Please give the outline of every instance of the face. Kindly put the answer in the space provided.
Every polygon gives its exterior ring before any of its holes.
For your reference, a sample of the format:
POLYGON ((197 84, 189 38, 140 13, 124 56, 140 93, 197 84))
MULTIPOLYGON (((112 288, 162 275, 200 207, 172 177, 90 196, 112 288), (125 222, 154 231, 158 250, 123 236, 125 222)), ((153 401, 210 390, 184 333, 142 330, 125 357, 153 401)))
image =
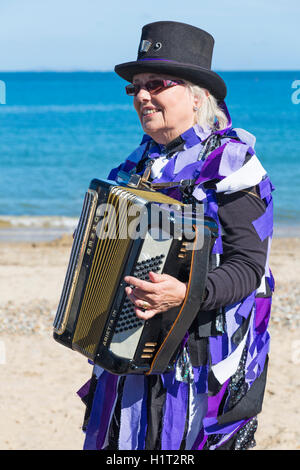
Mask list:
POLYGON ((150 94, 143 86, 148 80, 159 79, 171 79, 175 80, 177 78, 166 75, 149 73, 136 74, 133 78, 133 82, 142 86, 139 92, 134 98, 134 105, 144 131, 154 139, 158 143, 165 145, 177 137, 195 124, 195 115, 194 106, 198 105, 197 98, 193 97, 188 87, 184 84, 182 84, 166 88, 154 94, 150 94))

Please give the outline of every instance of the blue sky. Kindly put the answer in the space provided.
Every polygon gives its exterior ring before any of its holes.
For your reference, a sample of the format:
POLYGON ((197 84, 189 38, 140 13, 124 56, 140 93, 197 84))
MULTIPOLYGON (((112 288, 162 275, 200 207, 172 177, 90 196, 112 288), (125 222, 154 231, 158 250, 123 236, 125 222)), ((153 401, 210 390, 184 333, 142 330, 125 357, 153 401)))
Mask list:
POLYGON ((163 20, 182 21, 209 31, 216 39, 212 69, 218 70, 300 70, 300 36, 299 32, 300 4, 299 0, 192 0, 53 0, 0 0, 0 70, 112 70, 115 64, 135 59, 142 26, 149 22, 163 20))

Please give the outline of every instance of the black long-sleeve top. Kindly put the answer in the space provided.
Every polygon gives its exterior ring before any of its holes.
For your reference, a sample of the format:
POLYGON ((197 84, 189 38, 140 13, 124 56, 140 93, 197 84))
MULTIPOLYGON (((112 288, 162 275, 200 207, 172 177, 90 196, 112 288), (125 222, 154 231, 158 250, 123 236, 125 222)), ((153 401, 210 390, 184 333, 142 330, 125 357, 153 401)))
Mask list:
POLYGON ((201 310, 213 310, 240 301, 260 286, 262 276, 264 275, 268 246, 268 239, 261 241, 252 223, 264 213, 266 207, 264 203, 256 193, 256 188, 250 188, 245 191, 241 191, 227 195, 223 193, 217 194, 219 210, 218 213, 220 222, 223 228, 224 234, 222 238, 223 244, 223 253, 220 259, 221 263, 220 266, 209 272, 206 287, 206 292, 203 303, 201 305, 201 310))

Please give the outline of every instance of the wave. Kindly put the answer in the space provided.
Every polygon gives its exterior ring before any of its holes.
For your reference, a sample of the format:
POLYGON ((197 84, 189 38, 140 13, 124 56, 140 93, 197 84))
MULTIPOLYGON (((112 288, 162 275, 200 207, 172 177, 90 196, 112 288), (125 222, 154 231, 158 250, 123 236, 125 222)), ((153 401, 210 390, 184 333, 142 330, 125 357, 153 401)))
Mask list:
POLYGON ((37 105, 39 106, 32 105, 28 105, 20 106, 22 105, 0 106, 0 114, 35 114, 58 113, 84 113, 93 111, 94 112, 102 112, 125 111, 132 111, 132 105, 112 104, 105 105, 103 104, 94 104, 92 105, 37 105))
POLYGON ((12 229, 16 228, 21 229, 57 229, 65 231, 69 233, 73 232, 78 222, 78 218, 62 216, 8 216, 0 215, 0 229, 12 229))

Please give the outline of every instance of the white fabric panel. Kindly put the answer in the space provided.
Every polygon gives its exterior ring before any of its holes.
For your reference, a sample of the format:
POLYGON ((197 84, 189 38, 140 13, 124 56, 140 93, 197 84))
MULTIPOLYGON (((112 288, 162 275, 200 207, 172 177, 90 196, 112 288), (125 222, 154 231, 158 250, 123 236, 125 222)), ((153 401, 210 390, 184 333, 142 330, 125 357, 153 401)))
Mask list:
POLYGON ((187 433, 186 438, 186 446, 185 450, 191 450, 192 447, 199 433, 199 429, 201 429, 201 423, 207 412, 208 400, 207 394, 197 394, 194 383, 189 384, 190 389, 189 400, 189 420, 187 433))
POLYGON ((255 154, 251 159, 241 168, 218 183, 216 185, 216 191, 229 193, 234 192, 250 187, 257 185, 261 181, 262 177, 266 174, 266 171, 261 164, 255 154))
POLYGON ((163 168, 165 167, 169 160, 164 156, 156 158, 151 168, 151 177, 154 179, 161 176, 163 168))
POLYGON ((243 142, 244 142, 253 148, 254 148, 256 141, 256 137, 252 134, 244 129, 240 128, 234 128, 233 130, 235 131, 237 135, 241 140, 243 142))
POLYGON ((265 269, 265 275, 266 277, 270 277, 270 276, 269 259, 270 255, 272 240, 272 239, 270 236, 268 239, 268 248, 266 264, 265 269))
POLYGON ((236 371, 238 367, 241 356, 245 345, 249 330, 249 326, 248 329, 243 339, 239 345, 234 352, 230 354, 227 358, 217 364, 212 366, 212 370, 216 378, 220 384, 222 384, 233 375, 236 371))
POLYGON ((203 190, 199 184, 198 186, 196 186, 194 190, 192 195, 199 201, 201 201, 206 198, 206 194, 203 190))
POLYGON ((266 294, 266 282, 265 275, 263 275, 260 286, 258 288, 256 291, 257 294, 266 294))

